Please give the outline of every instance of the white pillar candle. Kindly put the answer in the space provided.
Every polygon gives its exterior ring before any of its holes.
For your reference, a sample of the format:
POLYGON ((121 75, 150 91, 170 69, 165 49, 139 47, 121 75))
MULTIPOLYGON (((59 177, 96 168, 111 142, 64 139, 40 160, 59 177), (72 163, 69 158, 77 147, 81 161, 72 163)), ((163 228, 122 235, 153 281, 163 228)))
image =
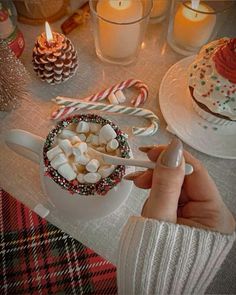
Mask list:
POLYGON ((156 18, 161 16, 165 14, 168 8, 169 2, 169 0, 153 0, 153 6, 150 17, 152 18, 156 18))
POLYGON ((139 23, 128 24, 128 23, 138 21, 142 16, 143 12, 143 8, 141 0, 99 0, 97 6, 97 13, 100 17, 99 22, 99 29, 98 36, 101 50, 102 54, 114 58, 125 58, 135 54, 136 50, 138 49, 141 32, 139 23), (120 25, 116 23, 126 23, 126 25, 120 25))
MULTIPOLYGON (((174 37, 177 43, 185 47, 192 47, 196 48, 200 47, 206 43, 207 43, 213 31, 216 21, 216 17, 214 11, 211 7, 204 3, 200 3, 196 9, 204 13, 197 12, 193 10, 182 4, 181 3, 175 15, 174 22, 174 37)), ((191 7, 191 3, 187 3, 188 6, 191 7)))

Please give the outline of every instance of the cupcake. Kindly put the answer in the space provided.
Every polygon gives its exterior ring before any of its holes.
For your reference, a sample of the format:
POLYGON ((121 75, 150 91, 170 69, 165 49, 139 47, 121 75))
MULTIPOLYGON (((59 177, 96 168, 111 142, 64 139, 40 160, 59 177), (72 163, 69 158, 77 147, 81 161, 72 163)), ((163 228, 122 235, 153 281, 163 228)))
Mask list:
POLYGON ((122 165, 109 165, 103 162, 93 151, 94 150, 112 155, 128 158, 130 149, 125 134, 112 122, 99 116, 92 114, 76 115, 65 119, 59 122, 55 128, 51 130, 47 137, 43 150, 45 170, 45 174, 64 189, 73 194, 76 193, 82 195, 104 195, 119 183, 125 173, 125 167, 122 165))
POLYGON ((201 117, 212 123, 220 125, 228 125, 235 124, 236 120, 236 38, 231 39, 227 38, 222 38, 205 45, 200 51, 195 60, 191 65, 189 69, 189 82, 188 84, 194 109, 201 117))

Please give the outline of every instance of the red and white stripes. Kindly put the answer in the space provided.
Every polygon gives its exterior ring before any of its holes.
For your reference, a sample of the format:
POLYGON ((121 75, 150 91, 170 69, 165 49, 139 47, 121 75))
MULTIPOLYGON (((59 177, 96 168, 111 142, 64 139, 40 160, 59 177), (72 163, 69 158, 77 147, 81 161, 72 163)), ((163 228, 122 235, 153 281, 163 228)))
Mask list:
POLYGON ((152 112, 148 110, 144 109, 138 108, 137 107, 145 102, 148 96, 148 88, 146 84, 139 80, 135 79, 128 79, 117 84, 111 87, 90 96, 86 97, 82 99, 72 99, 65 97, 57 97, 56 99, 52 99, 60 106, 58 110, 52 113, 51 118, 55 120, 65 116, 69 115, 73 112, 81 109, 103 111, 113 113, 121 113, 138 116, 141 116, 151 120, 151 125, 148 127, 133 127, 133 134, 142 136, 155 134, 154 133, 158 130, 159 120, 157 116, 152 112), (138 89, 139 93, 136 98, 132 99, 131 103, 134 107, 119 106, 112 104, 102 104, 98 102, 108 98, 110 94, 130 88, 130 87, 134 87, 138 89))
POLYGON ((139 80, 133 79, 129 79, 124 81, 123 81, 118 84, 115 85, 100 92, 84 98, 84 99, 81 100, 95 102, 100 101, 107 98, 111 93, 115 93, 119 90, 127 89, 131 87, 136 87, 139 91, 139 95, 130 102, 136 107, 144 103, 146 100, 148 96, 148 88, 146 84, 139 80))
POLYGON ((66 116, 76 110, 97 111, 101 111, 111 113, 130 115, 141 117, 150 120, 151 124, 145 127, 133 127, 132 130, 133 134, 137 136, 143 136, 152 135, 156 133, 159 127, 159 119, 152 111, 145 109, 141 108, 124 106, 118 105, 106 104, 94 102, 87 102, 83 100, 73 99, 65 97, 57 97, 53 100, 62 107, 57 110, 51 114, 52 119, 58 119, 62 117, 66 116))

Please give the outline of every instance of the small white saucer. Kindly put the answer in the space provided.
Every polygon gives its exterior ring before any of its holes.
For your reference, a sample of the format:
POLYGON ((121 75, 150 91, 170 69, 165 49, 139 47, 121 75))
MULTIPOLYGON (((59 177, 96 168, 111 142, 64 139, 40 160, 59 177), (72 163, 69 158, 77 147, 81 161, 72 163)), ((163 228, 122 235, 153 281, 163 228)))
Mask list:
POLYGON ((199 116, 193 109, 190 95, 187 83, 187 74, 188 66, 194 61, 194 55, 181 60, 172 66, 167 72, 162 80, 159 93, 159 99, 161 111, 168 125, 168 130, 175 134, 186 143, 197 150, 209 155, 221 158, 230 159, 236 159, 236 123, 228 126, 220 126, 210 123, 199 116))

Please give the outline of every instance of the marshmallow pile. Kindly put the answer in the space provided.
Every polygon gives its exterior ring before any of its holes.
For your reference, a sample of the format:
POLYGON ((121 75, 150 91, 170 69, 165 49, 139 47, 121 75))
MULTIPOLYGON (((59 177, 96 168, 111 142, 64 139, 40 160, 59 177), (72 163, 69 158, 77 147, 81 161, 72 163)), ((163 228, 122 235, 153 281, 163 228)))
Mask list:
POLYGON ((48 159, 52 167, 62 176, 68 181, 77 180, 80 184, 87 183, 94 184, 98 182, 103 178, 110 176, 114 170, 116 166, 105 164, 99 159, 96 158, 94 153, 91 153, 89 147, 90 147, 104 153, 108 153, 114 155, 119 155, 119 143, 117 139, 116 140, 117 134, 110 124, 101 125, 96 123, 81 121, 77 124, 71 124, 59 133, 56 140, 56 144, 46 153, 48 159))

